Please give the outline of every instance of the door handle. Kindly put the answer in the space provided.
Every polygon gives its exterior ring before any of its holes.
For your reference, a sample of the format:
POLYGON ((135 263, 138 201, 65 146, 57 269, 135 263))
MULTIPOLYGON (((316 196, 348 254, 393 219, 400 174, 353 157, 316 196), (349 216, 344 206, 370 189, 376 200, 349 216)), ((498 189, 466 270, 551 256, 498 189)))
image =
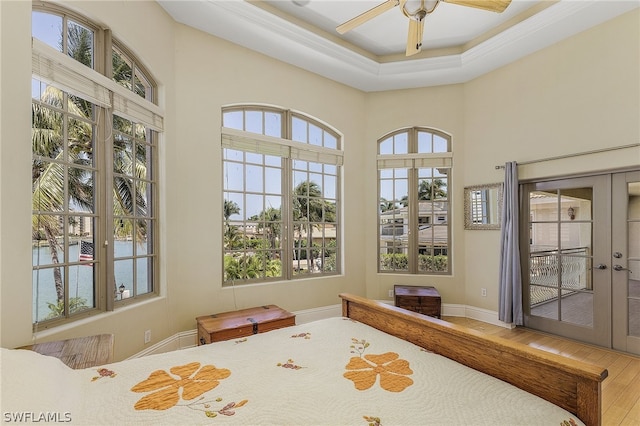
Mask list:
POLYGON ((604 270, 607 269, 607 265, 603 264, 599 264, 595 266, 595 270, 596 269, 604 270))
POLYGON ((613 266, 613 269, 616 271, 621 271, 626 270, 630 272, 628 273, 632 273, 632 271, 627 268, 622 267, 624 266, 618 265, 617 264, 613 266))

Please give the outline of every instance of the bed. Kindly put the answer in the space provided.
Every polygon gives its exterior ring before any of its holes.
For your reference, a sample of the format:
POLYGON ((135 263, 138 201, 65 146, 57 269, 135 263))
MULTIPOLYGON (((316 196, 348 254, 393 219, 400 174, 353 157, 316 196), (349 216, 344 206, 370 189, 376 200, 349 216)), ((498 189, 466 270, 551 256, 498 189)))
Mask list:
POLYGON ((68 422, 72 424, 167 425, 409 425, 440 424, 485 425, 600 425, 600 386, 607 373, 605 369, 522 346, 439 320, 356 296, 342 294, 343 317, 325 319, 243 338, 123 361, 89 369, 71 370, 58 359, 23 350, 2 349, 0 363, 2 374, 2 410, 4 422, 68 422))

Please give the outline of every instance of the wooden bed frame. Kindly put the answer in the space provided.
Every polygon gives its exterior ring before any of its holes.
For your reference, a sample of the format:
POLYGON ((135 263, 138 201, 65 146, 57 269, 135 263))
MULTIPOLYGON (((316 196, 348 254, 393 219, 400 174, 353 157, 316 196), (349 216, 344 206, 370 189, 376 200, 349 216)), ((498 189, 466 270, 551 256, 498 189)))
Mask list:
POLYGON ((601 425, 601 382, 608 376, 608 371, 604 368, 537 349, 491 335, 487 335, 469 328, 405 310, 391 305, 348 294, 340 294, 342 301, 342 315, 366 324, 502 380, 540 397, 574 414, 587 425, 601 425))

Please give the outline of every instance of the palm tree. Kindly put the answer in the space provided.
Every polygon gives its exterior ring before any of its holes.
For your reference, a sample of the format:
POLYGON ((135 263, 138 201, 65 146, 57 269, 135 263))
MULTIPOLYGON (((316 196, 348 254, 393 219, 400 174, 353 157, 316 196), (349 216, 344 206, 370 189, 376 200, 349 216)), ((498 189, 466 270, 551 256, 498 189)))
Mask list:
POLYGON ((436 179, 432 181, 424 179, 420 181, 418 191, 418 200, 433 200, 441 198, 446 198, 447 194, 446 189, 442 188, 447 186, 442 179, 436 179))
MULTIPOLYGON (((65 174, 64 165, 46 159, 64 161, 63 121, 60 114, 37 103, 32 103, 32 146, 34 158, 32 164, 32 207, 34 211, 56 212, 63 210, 64 200, 64 189, 63 185, 65 174)), ((71 162, 78 165, 89 165, 91 160, 86 155, 92 151, 92 129, 90 124, 80 121, 69 127, 68 144, 68 155, 71 162)), ((75 205, 88 210, 93 204, 93 186, 91 174, 84 169, 73 167, 67 171, 69 196, 75 205)), ((59 225, 56 215, 32 215, 32 231, 34 239, 40 239, 40 233, 43 232, 49 244, 53 264, 59 264, 58 252, 60 245, 57 239, 59 235, 59 225)), ((42 101, 49 105, 61 107, 64 102, 64 96, 61 91, 49 86, 41 96, 42 101)), ((58 304, 64 300, 64 289, 60 267, 55 267, 53 271, 58 304)), ((73 102, 73 97, 68 97, 67 103, 69 111, 77 115, 86 115, 79 105, 73 102)))
MULTIPOLYGON (((325 220, 330 221, 335 220, 335 205, 332 212, 330 208, 326 208, 326 203, 321 199, 322 191, 317 183, 310 181, 303 181, 294 188, 293 201, 294 239, 297 243, 299 249, 301 246, 303 232, 306 232, 306 248, 310 249, 312 245, 312 232, 315 225, 314 224, 325 220), (298 239, 296 240, 295 235, 296 229, 298 233, 298 239)), ((311 254, 307 254, 306 258, 307 262, 308 271, 312 271, 312 263, 311 254)), ((298 269, 300 269, 300 256, 297 254, 298 269)), ((294 253, 299 252, 294 249, 294 253)))
MULTIPOLYGON (((436 179, 432 181, 427 179, 424 179, 420 181, 418 189, 418 200, 420 201, 440 199, 447 197, 446 184, 442 179, 436 179)), ((404 208, 408 205, 408 196, 404 195, 400 202, 404 208)))
POLYGON ((272 249, 278 248, 278 241, 280 237, 282 225, 282 220, 281 209, 270 207, 265 210, 255 217, 250 219, 258 221, 258 229, 263 231, 269 243, 269 247, 272 249))
POLYGON ((237 203, 233 201, 230 201, 225 199, 224 202, 223 209, 223 213, 226 223, 229 219, 232 215, 241 213, 241 210, 237 203))
MULTIPOLYGON (((93 174, 87 168, 93 164, 93 127, 87 120, 68 120, 66 129, 61 114, 44 105, 54 106, 61 110, 66 105, 69 114, 90 119, 94 116, 94 107, 90 102, 75 96, 65 94, 56 88, 48 86, 40 98, 43 104, 32 102, 32 148, 33 152, 32 171, 32 207, 34 211, 51 212, 63 211, 65 170, 62 161, 84 167, 69 167, 66 172, 69 204, 80 210, 89 211, 93 208, 94 189, 93 174), (66 143, 68 158, 64 159, 66 143)), ((135 185, 129 175, 139 178, 147 176, 146 148, 138 144, 135 154, 127 150, 127 143, 117 134, 114 138, 114 161, 113 210, 116 217, 136 214, 146 216, 147 205, 144 196, 147 184, 137 178, 135 185)), ((43 233, 49 245, 53 264, 59 264, 58 252, 61 247, 57 238, 61 235, 57 215, 32 215, 32 231, 34 239, 40 239, 43 233)), ((93 37, 91 32, 79 25, 70 25, 68 29, 68 54, 79 62, 90 67, 92 63, 93 37)), ((53 270, 57 301, 52 310, 65 306, 64 289, 60 267, 56 266, 53 270)), ((114 123, 118 130, 138 136, 135 132, 144 130, 131 128, 131 122, 115 118, 114 123)), ((140 241, 144 241, 147 232, 146 221, 140 220, 135 228, 140 241)), ((131 233, 130 223, 118 219, 114 225, 117 232, 131 233)), ((84 306, 79 299, 69 302, 69 313, 84 306)), ((62 34, 59 43, 62 48, 62 34)))
POLYGON ((380 212, 384 212, 389 210, 393 210, 395 207, 395 203, 384 198, 385 197, 380 197, 379 205, 380 207, 380 212))
MULTIPOLYGON (((114 174, 113 185, 114 232, 117 237, 128 237, 133 235, 134 231, 132 221, 121 219, 126 216, 147 217, 147 203, 145 197, 147 185, 144 179, 147 177, 147 150, 143 144, 136 143, 133 150, 132 143, 127 135, 133 135, 140 139, 144 138, 144 129, 128 120, 115 116, 114 121, 113 158, 113 168, 114 174)), ((138 220, 135 227, 136 240, 142 244, 147 239, 147 225, 145 220, 138 220)))

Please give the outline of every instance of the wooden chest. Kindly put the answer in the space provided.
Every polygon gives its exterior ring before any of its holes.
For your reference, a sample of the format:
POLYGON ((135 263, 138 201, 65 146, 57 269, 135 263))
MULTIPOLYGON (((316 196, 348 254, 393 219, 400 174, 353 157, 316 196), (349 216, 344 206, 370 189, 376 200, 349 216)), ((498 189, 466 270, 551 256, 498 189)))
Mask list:
POLYGON ((257 307, 203 316, 196 317, 198 332, 198 345, 202 345, 214 342, 232 339, 251 335, 289 326, 295 325, 295 315, 282 309, 275 305, 268 305, 257 307))
POLYGON ((436 288, 429 286, 417 286, 395 285, 394 289, 395 305, 405 309, 438 318, 441 318, 441 298, 436 288))

